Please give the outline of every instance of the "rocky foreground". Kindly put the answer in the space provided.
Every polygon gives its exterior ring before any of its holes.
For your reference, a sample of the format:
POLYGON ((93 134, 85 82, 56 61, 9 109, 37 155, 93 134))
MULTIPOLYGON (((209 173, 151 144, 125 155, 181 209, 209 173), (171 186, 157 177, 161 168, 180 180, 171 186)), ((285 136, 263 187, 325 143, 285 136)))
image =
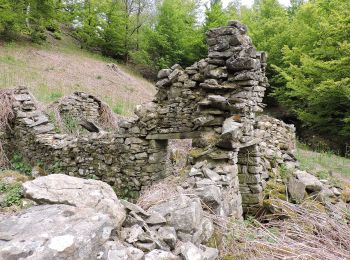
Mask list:
POLYGON ((113 190, 108 184, 95 180, 86 180, 59 174, 54 174, 23 183, 24 196, 33 202, 34 206, 10 216, 6 215, 0 216, 0 259, 119 259, 186 259, 190 260, 199 259, 216 259, 218 255, 217 249, 207 247, 201 244, 210 238, 213 232, 213 224, 211 220, 205 217, 199 197, 184 195, 153 205, 146 211, 136 205, 126 201, 118 199, 113 190))

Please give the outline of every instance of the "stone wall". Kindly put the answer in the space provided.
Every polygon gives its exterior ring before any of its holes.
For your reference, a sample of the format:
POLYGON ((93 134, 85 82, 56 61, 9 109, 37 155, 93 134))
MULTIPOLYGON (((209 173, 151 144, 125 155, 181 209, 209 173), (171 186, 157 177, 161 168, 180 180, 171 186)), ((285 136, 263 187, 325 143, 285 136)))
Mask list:
POLYGON ((83 118, 88 120, 94 122, 98 121, 100 115, 101 101, 95 97, 82 92, 74 92, 72 95, 65 97, 57 102, 58 109, 61 116, 68 114, 76 118, 83 118))
MULTIPOLYGON (((135 112, 137 117, 120 121, 116 130, 112 132, 88 134, 77 136, 69 136, 55 133, 53 125, 44 113, 38 110, 32 97, 25 88, 16 89, 14 108, 17 114, 12 133, 9 135, 7 152, 19 152, 27 159, 34 163, 42 162, 50 172, 61 172, 77 176, 100 179, 107 182, 115 188, 118 194, 131 197, 136 196, 138 191, 155 181, 165 177, 165 163, 167 139, 192 139, 193 148, 190 153, 190 162, 193 166, 189 173, 186 188, 198 194, 204 201, 209 199, 209 203, 218 214, 241 216, 243 211, 247 213, 255 211, 262 203, 264 186, 270 171, 277 165, 271 163, 277 159, 280 165, 292 158, 294 129, 275 119, 257 116, 263 109, 262 99, 268 83, 265 76, 266 56, 265 52, 257 52, 246 34, 246 27, 236 21, 230 21, 227 26, 209 30, 207 34, 209 48, 208 57, 186 68, 176 65, 168 69, 163 69, 158 73, 157 92, 154 101, 136 107, 135 112), (205 194, 210 190, 217 195, 213 201, 211 194, 205 194)), ((71 113, 78 118, 82 115, 94 121, 98 112, 99 101, 93 97, 83 93, 77 93, 67 99, 60 108, 61 113, 71 113)))
POLYGON ((103 180, 113 186, 119 195, 135 197, 142 187, 150 185, 154 181, 163 178, 165 165, 166 141, 148 140, 135 134, 106 133, 95 133, 76 136, 56 133, 53 125, 46 114, 38 109, 35 101, 26 88, 17 88, 14 97, 16 101, 13 105, 16 115, 12 130, 5 144, 5 149, 8 154, 19 153, 33 165, 45 165, 47 172, 64 173, 69 175, 103 180))

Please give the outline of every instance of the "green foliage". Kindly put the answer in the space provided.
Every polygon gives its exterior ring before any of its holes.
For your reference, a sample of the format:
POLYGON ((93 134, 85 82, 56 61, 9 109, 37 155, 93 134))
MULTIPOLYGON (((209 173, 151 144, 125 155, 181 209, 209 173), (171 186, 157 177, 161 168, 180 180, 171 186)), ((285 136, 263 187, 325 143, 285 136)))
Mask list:
POLYGON ((49 97, 50 97, 51 102, 54 101, 56 101, 62 97, 63 97, 63 93, 59 91, 53 91, 51 92, 49 97))
POLYGON ((229 19, 229 13, 228 13, 223 9, 222 2, 221 0, 211 0, 210 2, 210 6, 206 6, 205 14, 204 31, 205 32, 211 28, 215 28, 221 26, 225 26, 227 22, 229 19))
POLYGON ((148 58, 147 61, 151 61, 156 68, 161 68, 168 67, 176 63, 180 63, 182 65, 188 65, 192 63, 201 56, 204 46, 202 40, 202 36, 200 28, 196 27, 196 14, 198 6, 195 1, 189 0, 182 1, 178 0, 164 0, 158 7, 158 13, 154 29, 150 28, 146 30, 146 39, 147 44, 145 47, 148 58))
POLYGON ((0 207, 9 207, 14 205, 19 206, 21 205, 22 198, 23 196, 21 183, 17 182, 11 183, 7 183, 3 181, 0 181, 0 194, 2 193, 4 194, 4 198, 0 203, 0 207))
POLYGON ((283 65, 275 66, 279 74, 287 82, 284 86, 275 89, 275 94, 279 101, 299 118, 304 126, 318 134, 332 138, 337 137, 345 141, 349 139, 350 135, 350 78, 348 72, 350 61, 349 55, 350 51, 349 37, 350 27, 349 19, 350 13, 350 1, 333 1, 317 0, 300 5, 294 12, 288 31, 291 36, 289 43, 282 50, 283 65))
POLYGON ((56 161, 54 164, 49 166, 51 174, 52 173, 58 173, 62 172, 62 170, 61 163, 56 161))
MULTIPOLYGON (((209 28, 225 25, 227 20, 238 19, 248 26, 250 36, 258 49, 267 51, 268 57, 267 76, 272 87, 267 90, 271 97, 266 100, 268 104, 273 104, 277 101, 293 116, 299 119, 303 127, 317 134, 344 142, 350 138, 350 79, 349 75, 350 55, 350 1, 340 0, 293 0, 288 8, 282 5, 276 0, 255 0, 251 8, 241 5, 239 0, 231 1, 227 7, 223 9, 222 0, 209 0, 204 11, 199 0, 165 0, 161 1, 141 0, 113 1, 109 0, 69 1, 43 0, 0 0, 0 38, 13 41, 19 35, 29 35, 34 42, 39 43, 45 41, 48 29, 56 39, 60 39, 60 24, 66 24, 74 28, 74 35, 79 40, 81 47, 100 52, 107 56, 142 65, 148 75, 154 75, 156 69, 170 66, 176 63, 187 66, 206 55, 205 33, 209 28)), ((2 62, 12 63, 16 61, 1 57, 2 62)))
POLYGON ((112 107, 112 111, 117 114, 122 115, 124 111, 124 108, 122 104, 119 103, 117 104, 112 107))
POLYGON ((57 40, 62 40, 62 37, 60 32, 55 31, 53 34, 53 37, 57 40))
POLYGON ((10 161, 12 168, 17 171, 29 176, 31 173, 32 167, 24 161, 22 156, 18 154, 14 154, 11 160, 10 161))

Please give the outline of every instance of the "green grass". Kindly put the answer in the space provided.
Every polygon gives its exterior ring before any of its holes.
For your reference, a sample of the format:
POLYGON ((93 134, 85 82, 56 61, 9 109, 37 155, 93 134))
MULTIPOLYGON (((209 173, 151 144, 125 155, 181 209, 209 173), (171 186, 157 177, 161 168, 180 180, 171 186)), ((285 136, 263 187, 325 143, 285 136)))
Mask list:
POLYGON ((333 152, 327 151, 311 151, 308 147, 303 144, 298 144, 297 153, 297 158, 299 161, 302 169, 303 169, 321 177, 324 175, 327 175, 327 173, 336 173, 348 178, 350 178, 350 158, 346 158, 338 155, 333 152))
POLYGON ((39 83, 38 87, 33 90, 33 93, 36 98, 40 101, 46 103, 48 103, 56 101, 60 99, 64 94, 62 90, 59 87, 53 88, 44 83, 40 84, 39 83))
POLYGON ((112 111, 117 114, 122 115, 124 113, 124 109, 122 104, 117 104, 112 107, 112 111))
POLYGON ((119 98, 113 98, 105 96, 103 98, 110 107, 115 114, 126 116, 133 114, 135 108, 138 103, 134 101, 129 99, 119 98))

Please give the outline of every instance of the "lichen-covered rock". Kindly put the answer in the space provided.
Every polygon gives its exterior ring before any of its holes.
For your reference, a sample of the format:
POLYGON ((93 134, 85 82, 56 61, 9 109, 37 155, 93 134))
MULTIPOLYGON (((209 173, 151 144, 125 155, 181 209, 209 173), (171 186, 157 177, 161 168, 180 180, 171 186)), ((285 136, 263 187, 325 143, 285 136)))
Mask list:
POLYGON ((109 239, 111 232, 116 226, 111 216, 103 212, 99 212, 92 208, 80 208, 68 205, 56 204, 58 205, 41 205, 32 207, 16 215, 0 217, 0 255, 0 259, 31 259, 35 260, 56 259, 68 260, 81 259, 95 259, 99 252, 103 250, 103 244, 109 239))
POLYGON ((120 202, 111 187, 107 184, 103 182, 95 180, 87 180, 60 174, 54 174, 42 177, 41 177, 23 184, 24 196, 40 204, 63 204, 70 205, 81 208, 91 208, 109 215, 114 222, 116 227, 120 227, 125 219, 126 213, 124 207, 120 202))

